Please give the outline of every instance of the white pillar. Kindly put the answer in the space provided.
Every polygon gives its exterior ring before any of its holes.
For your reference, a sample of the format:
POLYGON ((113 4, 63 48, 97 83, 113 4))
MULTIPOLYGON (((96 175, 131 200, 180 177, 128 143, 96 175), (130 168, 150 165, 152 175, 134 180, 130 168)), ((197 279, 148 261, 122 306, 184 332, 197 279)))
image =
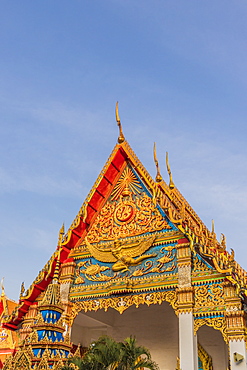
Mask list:
POLYGON ((197 339, 197 335, 198 334, 194 335, 194 369, 197 370, 198 370, 198 350, 197 339))
POLYGON ((179 313, 179 350, 180 364, 181 370, 198 370, 197 345, 197 341, 194 335, 194 320, 192 312, 187 313, 179 313))
POLYGON ((230 340, 229 342, 230 362, 231 366, 231 370, 245 370, 247 369, 246 362, 246 344, 244 340, 230 340), (242 362, 237 363, 234 359, 234 353, 236 353, 243 356, 244 358, 242 362))

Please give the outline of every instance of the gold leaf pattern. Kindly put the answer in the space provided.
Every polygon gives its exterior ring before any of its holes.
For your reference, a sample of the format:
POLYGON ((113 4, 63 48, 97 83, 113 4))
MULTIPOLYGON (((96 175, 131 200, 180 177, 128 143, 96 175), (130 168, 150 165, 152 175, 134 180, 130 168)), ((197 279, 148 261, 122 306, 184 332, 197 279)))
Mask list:
POLYGON ((100 213, 96 219, 92 228, 87 235, 89 242, 93 243, 103 241, 101 240, 108 241, 131 236, 135 236, 149 232, 156 232, 163 229, 171 229, 165 218, 160 213, 153 203, 151 198, 145 193, 143 192, 140 197, 135 200, 135 204, 128 196, 128 199, 122 198, 117 202, 112 203, 108 202, 102 209, 100 213), (126 213, 126 221, 123 215, 124 212, 130 212, 130 217, 129 220, 126 213))
POLYGON ((110 308, 114 309, 121 313, 134 304, 137 308, 142 304, 150 305, 153 304, 160 304, 165 301, 169 303, 175 309, 177 305, 177 295, 176 291, 172 290, 173 291, 156 292, 139 294, 129 295, 122 297, 116 297, 100 299, 90 300, 74 303, 71 314, 71 322, 77 316, 80 311, 85 311, 83 312, 92 311, 96 311, 102 309, 106 311, 110 308))
POLYGON ((195 308, 202 307, 213 307, 217 306, 222 305, 225 303, 224 298, 224 293, 222 284, 214 284, 210 285, 194 286, 195 296, 195 308))

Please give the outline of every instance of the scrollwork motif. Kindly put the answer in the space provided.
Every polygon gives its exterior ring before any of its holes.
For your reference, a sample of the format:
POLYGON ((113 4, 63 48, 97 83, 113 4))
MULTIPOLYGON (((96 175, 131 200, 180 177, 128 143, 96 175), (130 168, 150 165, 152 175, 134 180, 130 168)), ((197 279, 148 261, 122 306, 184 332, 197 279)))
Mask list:
POLYGON ((75 303, 72 309, 71 316, 72 321, 78 314, 81 311, 87 312, 88 311, 96 311, 102 309, 106 311, 110 308, 117 310, 121 314, 128 308, 134 304, 138 308, 141 304, 145 304, 149 306, 152 304, 160 304, 166 300, 175 310, 177 306, 177 295, 176 291, 165 291, 163 292, 155 292, 139 294, 130 295, 122 297, 114 297, 103 299, 99 299, 83 301, 75 303))
POLYGON ((212 284, 210 285, 206 285, 196 286, 194 287, 195 295, 195 308, 200 307, 211 307, 223 305, 225 303, 224 298, 224 293, 222 284, 212 284))
POLYGON ((163 229, 171 229, 166 219, 161 214, 152 201, 152 200, 144 191, 140 196, 135 199, 135 202, 129 197, 121 199, 112 203, 108 202, 102 209, 88 235, 89 242, 93 243, 108 240, 114 240, 118 238, 125 238, 125 237, 138 235, 149 232, 156 232, 163 229))
POLYGON ((226 331, 227 329, 226 321, 224 317, 219 317, 215 318, 205 318, 195 319, 194 322, 194 334, 196 335, 197 332, 200 327, 204 325, 210 326, 217 330, 219 330, 221 333, 225 342, 228 343, 228 339, 226 331))

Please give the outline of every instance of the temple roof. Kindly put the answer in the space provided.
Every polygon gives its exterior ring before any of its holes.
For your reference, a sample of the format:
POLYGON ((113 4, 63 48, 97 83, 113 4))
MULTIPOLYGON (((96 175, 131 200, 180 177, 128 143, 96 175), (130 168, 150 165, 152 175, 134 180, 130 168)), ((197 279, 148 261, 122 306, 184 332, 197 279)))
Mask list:
MULTIPOLYGON (((123 135, 119 118, 117 114, 117 119, 120 129, 119 139, 111 154, 86 199, 65 235, 61 230, 57 248, 47 263, 27 291, 21 295, 18 307, 12 315, 5 323, 5 327, 15 329, 21 322, 29 308, 38 298, 41 292, 45 291, 47 287, 52 280, 54 274, 56 262, 59 257, 61 265, 69 258, 70 252, 80 245, 89 231, 114 188, 127 165, 131 165, 147 188, 151 192, 153 202, 158 204, 168 218, 183 236, 185 242, 190 242, 191 249, 195 250, 206 258, 218 272, 226 274, 226 276, 236 287, 239 294, 245 299, 246 295, 246 272, 238 265, 234 259, 234 252, 227 252, 224 238, 219 242, 216 238, 216 234, 208 229, 190 205, 182 195, 172 181, 170 169, 168 164, 168 172, 170 176, 170 182, 168 185, 161 177, 156 156, 155 161, 157 169, 157 174, 156 179, 152 178, 135 154, 125 139, 123 135)), ((124 191, 123 188, 118 191, 124 191)))
POLYGON ((2 284, 2 292, 0 298, 0 369, 1 367, 1 360, 4 360, 6 356, 14 352, 15 347, 17 340, 17 335, 11 331, 7 329, 3 328, 2 323, 5 317, 11 314, 13 311, 17 306, 17 302, 16 302, 12 300, 7 297, 4 290, 3 283, 2 284))

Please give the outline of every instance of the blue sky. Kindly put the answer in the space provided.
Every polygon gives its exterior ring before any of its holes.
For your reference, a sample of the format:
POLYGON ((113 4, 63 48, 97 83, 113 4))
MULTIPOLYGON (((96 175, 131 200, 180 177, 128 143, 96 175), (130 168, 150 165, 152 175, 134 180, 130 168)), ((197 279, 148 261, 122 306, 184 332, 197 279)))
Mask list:
POLYGON ((118 130, 115 121, 115 102, 119 100, 119 111, 126 138, 151 175, 156 176, 152 156, 153 144, 155 140, 163 178, 167 179, 164 153, 168 151, 175 184, 209 228, 213 218, 218 238, 222 232, 226 235, 228 249, 234 248, 236 259, 247 269, 245 238, 247 203, 247 150, 246 146, 247 88, 247 1, 189 1, 125 0, 57 1, 53 0, 25 1, 2 1, 0 7, 0 123, 1 141, 0 172, 1 276, 5 277, 6 294, 11 298, 18 299, 21 281, 28 287, 56 248, 58 232, 63 222, 69 227, 102 168, 117 140, 118 130))

